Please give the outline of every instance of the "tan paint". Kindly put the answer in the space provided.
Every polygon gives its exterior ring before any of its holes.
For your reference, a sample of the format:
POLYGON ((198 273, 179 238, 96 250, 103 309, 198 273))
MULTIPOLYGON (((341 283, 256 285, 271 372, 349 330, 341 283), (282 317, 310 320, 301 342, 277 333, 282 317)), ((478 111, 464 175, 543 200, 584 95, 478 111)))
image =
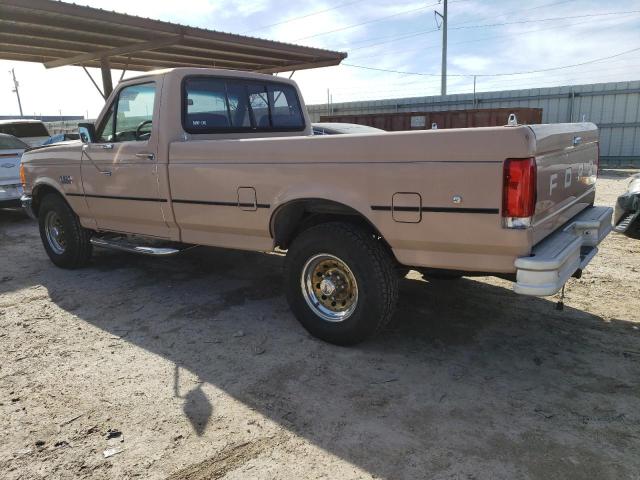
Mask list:
MULTIPOLYGON (((158 83, 153 132, 149 142, 123 142, 109 151, 92 144, 88 148, 94 161, 81 160, 85 194, 164 199, 164 203, 75 197, 66 197, 86 227, 174 239, 187 243, 251 250, 270 250, 275 247, 271 232, 274 212, 291 201, 316 198, 339 202, 356 210, 369 220, 390 244, 398 261, 404 265, 496 272, 514 272, 514 258, 529 254, 531 247, 593 201, 594 186, 584 167, 596 157, 597 130, 593 124, 542 125, 310 137, 310 122, 305 112, 306 128, 303 132, 186 135, 181 124, 181 81, 187 75, 240 76, 294 84, 291 80, 255 74, 205 69, 176 69, 127 80, 120 87, 152 80, 158 83), (533 228, 521 230, 503 229, 500 213, 429 212, 429 208, 501 210, 504 159, 534 157, 538 160, 538 196, 533 228), (409 214, 376 209, 371 206, 390 207, 396 193, 411 194, 398 196, 398 206, 414 206, 417 197, 425 211, 409 214), (255 190, 258 209, 244 208, 238 204, 239 187, 255 190), (548 188, 553 175, 562 174, 562 188, 548 188), (134 153, 154 151, 155 161, 137 159, 134 153), (112 170, 111 178, 98 173, 102 168, 112 170), (579 145, 573 146, 574 136, 581 136, 579 145)), ((35 150, 24 155, 28 180, 35 184, 69 174, 79 175, 81 143, 35 150)), ((57 186, 62 193, 81 191, 79 185, 57 186)))

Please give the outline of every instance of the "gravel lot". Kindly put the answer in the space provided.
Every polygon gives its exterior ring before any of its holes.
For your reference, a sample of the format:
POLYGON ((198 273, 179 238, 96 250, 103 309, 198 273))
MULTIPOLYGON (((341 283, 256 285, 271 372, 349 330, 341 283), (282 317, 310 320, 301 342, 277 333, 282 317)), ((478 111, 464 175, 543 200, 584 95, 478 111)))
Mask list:
MULTIPOLYGON (((507 281, 489 278, 426 282, 412 272, 401 284, 401 306, 394 323, 381 337, 352 349, 335 347, 310 338, 291 315, 280 289, 282 260, 280 256, 200 248, 169 259, 156 259, 98 250, 90 267, 76 272, 56 269, 45 256, 35 224, 17 213, 1 212, 0 217, 0 411, 0 477, 4 479, 76 478, 269 479, 403 479, 640 479, 640 242, 612 233, 582 278, 570 281, 564 312, 555 311, 554 299, 516 297, 507 281)), ((632 173, 608 171, 599 180, 598 203, 612 205, 632 173)))

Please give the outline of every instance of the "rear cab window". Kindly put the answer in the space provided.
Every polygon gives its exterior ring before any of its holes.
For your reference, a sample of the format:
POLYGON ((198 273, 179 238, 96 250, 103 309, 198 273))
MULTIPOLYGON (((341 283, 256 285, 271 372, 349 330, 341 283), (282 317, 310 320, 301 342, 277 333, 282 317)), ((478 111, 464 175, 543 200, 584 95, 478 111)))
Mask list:
POLYGON ((287 84, 249 79, 226 78, 203 76, 193 76, 184 78, 182 91, 183 99, 182 121, 184 130, 189 133, 257 132, 300 131, 305 129, 305 122, 297 92, 293 86, 287 84))

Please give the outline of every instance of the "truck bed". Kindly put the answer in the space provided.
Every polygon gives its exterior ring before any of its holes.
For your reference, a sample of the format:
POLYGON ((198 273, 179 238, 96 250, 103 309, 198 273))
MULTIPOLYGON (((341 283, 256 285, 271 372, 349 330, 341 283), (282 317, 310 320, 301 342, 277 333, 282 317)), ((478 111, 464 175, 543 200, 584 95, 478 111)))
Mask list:
POLYGON ((183 241, 264 250, 273 248, 270 225, 273 213, 289 202, 311 198, 330 199, 355 209, 372 223, 391 246, 399 262, 413 266, 507 273, 515 272, 514 258, 529 254, 533 246, 593 201, 594 187, 582 178, 591 171, 596 152, 597 129, 591 124, 499 127, 335 136, 179 141, 170 143, 168 171, 172 196, 171 205, 175 224, 180 226, 183 241), (501 215, 503 164, 505 159, 535 157, 538 168, 538 196, 533 227, 525 230, 503 229, 501 215), (256 211, 226 207, 238 201, 238 187, 255 189, 256 211), (571 168, 572 182, 569 188, 563 187, 566 168, 571 168), (549 192, 549 183, 553 175, 558 187, 549 192), (583 138, 581 145, 572 145, 575 136, 583 138))

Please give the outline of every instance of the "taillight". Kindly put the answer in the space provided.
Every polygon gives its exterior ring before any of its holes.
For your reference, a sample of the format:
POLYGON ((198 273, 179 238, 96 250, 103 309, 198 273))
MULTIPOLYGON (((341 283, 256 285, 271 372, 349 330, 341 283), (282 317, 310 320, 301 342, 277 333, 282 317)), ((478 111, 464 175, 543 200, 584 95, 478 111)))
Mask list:
POLYGON ((503 200, 502 209, 503 225, 508 228, 525 228, 529 227, 535 210, 536 198, 536 165, 535 158, 527 158, 523 159, 507 159, 504 164, 503 183, 503 200))

